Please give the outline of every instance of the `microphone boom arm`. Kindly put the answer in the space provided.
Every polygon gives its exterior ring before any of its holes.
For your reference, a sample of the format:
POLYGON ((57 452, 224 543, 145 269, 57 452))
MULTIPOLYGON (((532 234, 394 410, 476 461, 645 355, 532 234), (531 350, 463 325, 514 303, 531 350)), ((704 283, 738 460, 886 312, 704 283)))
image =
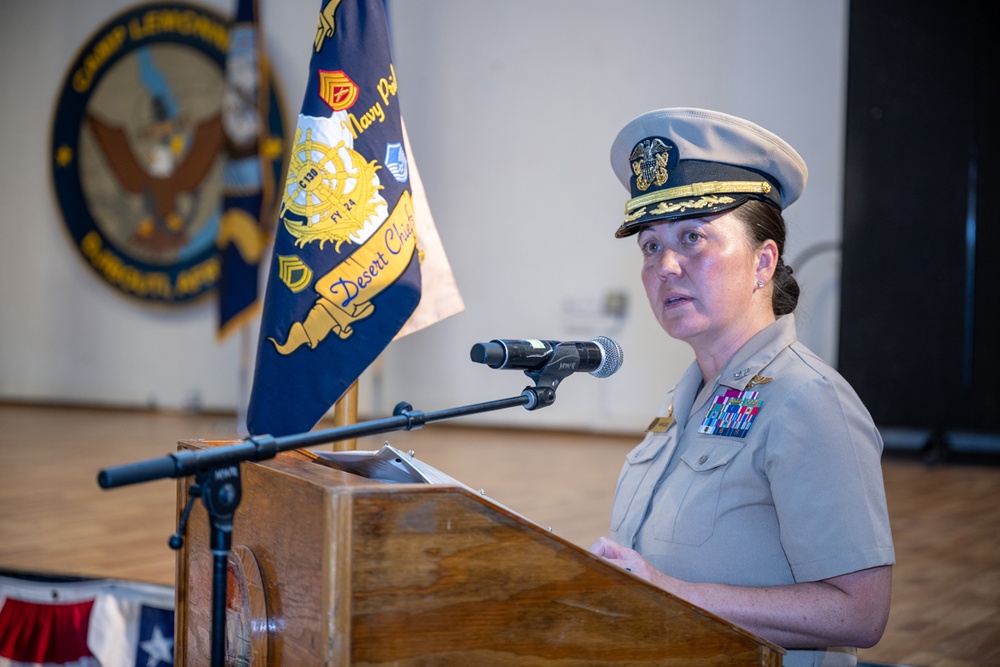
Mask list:
POLYGON ((98 483, 102 488, 107 489, 160 479, 190 476, 204 471, 227 467, 245 461, 260 461, 272 458, 280 452, 387 432, 420 429, 425 423, 518 406, 534 409, 531 404, 542 402, 547 406, 554 401, 554 385, 551 397, 539 398, 534 388, 527 388, 518 396, 427 413, 415 410, 407 403, 401 402, 394 409, 394 416, 327 429, 279 437, 268 435, 252 436, 241 442, 200 450, 185 450, 154 459, 105 468, 98 473, 98 483))

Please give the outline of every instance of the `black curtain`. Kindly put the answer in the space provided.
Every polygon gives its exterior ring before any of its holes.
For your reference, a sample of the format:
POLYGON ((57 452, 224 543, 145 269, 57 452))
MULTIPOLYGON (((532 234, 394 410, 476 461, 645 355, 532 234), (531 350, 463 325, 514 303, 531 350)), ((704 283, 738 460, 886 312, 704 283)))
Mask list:
POLYGON ((923 428, 941 435, 950 431, 1000 433, 1000 198, 1000 136, 996 110, 1000 65, 997 42, 986 20, 986 3, 977 0, 929 1, 852 0, 850 7, 842 289, 838 367, 866 402, 878 426, 923 428))

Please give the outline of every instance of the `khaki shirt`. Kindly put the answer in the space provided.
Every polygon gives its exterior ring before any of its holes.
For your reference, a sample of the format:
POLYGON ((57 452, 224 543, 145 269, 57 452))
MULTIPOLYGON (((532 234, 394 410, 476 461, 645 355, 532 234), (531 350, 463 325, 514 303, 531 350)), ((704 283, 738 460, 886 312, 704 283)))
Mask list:
MULTIPOLYGON (((832 368, 796 340, 794 316, 785 316, 756 335, 736 353, 717 379, 703 386, 698 364, 691 365, 665 401, 644 440, 629 453, 621 473, 612 510, 611 538, 638 551, 657 569, 686 581, 752 586, 778 585, 820 580, 895 562, 881 471, 882 440, 866 408, 848 383, 832 368)), ((854 665, 854 650, 832 649, 828 651, 789 651, 784 665, 854 665)))

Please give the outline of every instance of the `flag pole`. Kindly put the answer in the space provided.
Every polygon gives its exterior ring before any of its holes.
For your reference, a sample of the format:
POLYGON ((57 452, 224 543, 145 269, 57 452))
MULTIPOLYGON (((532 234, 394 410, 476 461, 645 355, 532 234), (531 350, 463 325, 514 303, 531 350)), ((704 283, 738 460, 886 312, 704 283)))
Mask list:
POLYGON ((249 434, 247 423, 247 407, 251 385, 250 381, 253 350, 250 341, 251 337, 248 324, 240 327, 239 358, 239 363, 237 383, 238 387, 236 425, 238 438, 246 438, 249 434))
MULTIPOLYGON (((334 406, 334 427, 341 427, 357 423, 358 407, 358 381, 356 379, 334 406)), ((344 451, 355 450, 357 443, 355 438, 332 442, 333 451, 344 451)))

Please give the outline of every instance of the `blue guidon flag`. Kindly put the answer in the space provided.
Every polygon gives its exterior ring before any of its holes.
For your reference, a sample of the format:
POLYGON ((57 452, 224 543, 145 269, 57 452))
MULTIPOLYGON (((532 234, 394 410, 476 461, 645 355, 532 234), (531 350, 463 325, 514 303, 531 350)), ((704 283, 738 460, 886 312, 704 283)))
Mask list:
POLYGON ((414 214, 394 68, 391 61, 386 16, 382 0, 322 0, 305 97, 298 120, 283 192, 263 310, 256 367, 248 412, 248 429, 251 435, 286 435, 310 430, 399 332, 421 300, 421 279, 414 214))
POLYGON ((228 49, 225 66, 226 86, 222 117, 227 158, 222 177, 223 207, 216 244, 219 254, 218 334, 220 338, 242 325, 258 308, 258 287, 259 267, 269 240, 270 226, 265 218, 270 212, 272 181, 266 177, 269 143, 266 110, 269 96, 266 59, 258 24, 257 0, 237 0, 233 21, 229 31, 228 49))

